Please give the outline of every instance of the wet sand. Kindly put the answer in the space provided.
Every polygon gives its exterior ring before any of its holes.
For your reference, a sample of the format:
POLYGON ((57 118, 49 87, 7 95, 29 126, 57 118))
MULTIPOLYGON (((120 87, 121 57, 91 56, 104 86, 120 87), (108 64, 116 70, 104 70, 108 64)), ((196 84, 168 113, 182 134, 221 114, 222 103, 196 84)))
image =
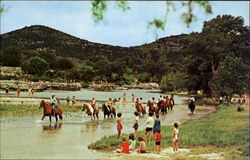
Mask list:
MULTIPOLYGON (((64 115, 64 119, 61 124, 51 123, 51 125, 46 117, 44 121, 40 121, 42 116, 19 117, 3 117, 0 119, 1 123, 1 155, 0 159, 76 159, 92 159, 108 157, 113 153, 101 152, 88 149, 87 146, 105 136, 113 135, 117 133, 116 126, 116 118, 103 119, 103 114, 101 111, 99 120, 92 121, 82 112, 78 113, 69 113, 64 115)), ((170 111, 167 115, 159 116, 163 125, 171 125, 175 122, 182 123, 205 116, 217 110, 212 106, 197 106, 197 109, 194 115, 190 115, 187 105, 176 105, 173 111, 170 111)), ((124 106, 117 106, 117 112, 123 112, 122 120, 124 133, 132 133, 133 131, 132 125, 134 117, 133 113, 135 108, 130 105, 124 106)), ((147 116, 139 118, 139 130, 145 130, 145 120, 147 116)))

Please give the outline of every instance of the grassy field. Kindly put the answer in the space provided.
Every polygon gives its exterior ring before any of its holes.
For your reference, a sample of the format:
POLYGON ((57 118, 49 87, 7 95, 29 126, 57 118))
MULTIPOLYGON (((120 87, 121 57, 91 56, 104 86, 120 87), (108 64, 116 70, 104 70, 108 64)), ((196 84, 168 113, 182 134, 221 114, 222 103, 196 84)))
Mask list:
MULTIPOLYGON (((0 108, 0 115, 1 117, 10 116, 22 116, 37 115, 41 115, 43 114, 43 110, 41 107, 39 110, 37 105, 2 105, 1 103, 0 108)), ((82 112, 81 109, 81 107, 79 107, 71 105, 60 105, 63 111, 63 115, 64 114, 68 112, 82 112)))
MULTIPOLYGON (((205 118, 200 119, 196 120, 183 124, 179 126, 180 132, 180 138, 181 140, 179 146, 182 148, 190 148, 194 149, 191 154, 197 154, 219 152, 223 152, 223 156, 228 159, 246 159, 249 155, 249 108, 245 107, 245 110, 242 112, 236 112, 238 106, 234 105, 229 106, 227 105, 219 105, 217 112, 205 118)), ((88 146, 92 149, 111 151, 118 147, 122 140, 117 140, 115 136, 111 136, 109 137, 105 137, 98 141, 88 146)), ((162 132, 163 138, 161 148, 170 147, 172 142, 171 141, 172 126, 162 126, 162 132)), ((147 142, 146 143, 148 147, 149 151, 154 151, 155 146, 153 141, 147 142)), ((143 131, 139 131, 139 136, 143 136, 143 131)), ((129 135, 123 135, 127 137, 129 135)))

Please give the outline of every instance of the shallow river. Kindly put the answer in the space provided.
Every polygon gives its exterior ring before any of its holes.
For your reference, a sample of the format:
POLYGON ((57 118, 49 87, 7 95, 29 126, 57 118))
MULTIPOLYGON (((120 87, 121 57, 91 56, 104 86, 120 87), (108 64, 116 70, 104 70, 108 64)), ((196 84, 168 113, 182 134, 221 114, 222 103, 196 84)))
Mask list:
MULTIPOLYGON (((48 117, 42 122, 40 122, 41 116, 21 117, 3 117, 0 119, 1 123, 1 149, 0 147, 1 155, 1 159, 7 159, 11 158, 16 159, 92 159, 108 155, 111 153, 98 152, 87 148, 88 145, 93 142, 100 139, 104 136, 112 135, 117 133, 116 126, 116 118, 104 119, 101 111, 100 114, 100 119, 92 122, 86 115, 82 113, 72 113, 65 115, 62 124, 54 124, 56 123, 49 124, 48 117)), ((199 107, 194 115, 190 115, 187 109, 187 105, 180 105, 188 97, 183 97, 175 96, 175 101, 180 104, 175 106, 173 111, 171 111, 166 115, 160 117, 163 125, 171 125, 175 122, 183 122, 201 117, 213 111, 208 107, 199 107)), ((153 93, 146 90, 128 90, 120 92, 99 92, 82 90, 84 92, 74 92, 56 91, 57 97, 63 98, 67 95, 74 95, 79 99, 83 99, 94 96, 99 100, 105 100, 109 97, 119 97, 125 92, 129 95, 133 93, 149 99, 153 96, 155 97, 159 97, 159 93, 153 93)), ((133 132, 132 124, 134 117, 133 113, 135 108, 130 105, 116 105, 117 112, 122 112, 123 133, 129 133, 133 132)), ((147 116, 139 118, 139 129, 141 130, 145 129, 145 120, 147 116)), ((50 95, 47 93, 41 93, 41 97, 50 95)))

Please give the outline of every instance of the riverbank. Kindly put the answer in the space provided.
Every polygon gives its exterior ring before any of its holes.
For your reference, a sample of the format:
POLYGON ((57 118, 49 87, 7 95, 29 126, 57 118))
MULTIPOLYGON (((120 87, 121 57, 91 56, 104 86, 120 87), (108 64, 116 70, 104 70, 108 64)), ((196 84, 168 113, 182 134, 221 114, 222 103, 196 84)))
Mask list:
MULTIPOLYGON (((171 146, 171 140, 172 126, 162 126, 162 133, 163 137, 161 146, 163 151, 159 156, 165 156, 165 159, 179 159, 177 158, 186 159, 194 159, 195 157, 198 159, 202 159, 201 154, 209 154, 213 153, 222 155, 223 159, 234 159, 247 158, 249 155, 249 127, 248 129, 249 121, 249 108, 246 106, 244 106, 245 110, 242 112, 237 112, 237 106, 235 105, 227 106, 229 105, 219 105, 217 112, 207 117, 196 120, 180 125, 180 134, 181 140, 179 144, 180 148, 186 148, 191 151, 184 154, 174 154, 165 151, 171 146)), ((115 136, 111 136, 109 137, 105 137, 98 141, 90 145, 89 144, 89 148, 98 150, 107 151, 112 151, 120 146, 121 140, 117 140, 115 136)), ((139 156, 121 155, 123 156, 117 155, 115 159, 134 159, 139 156)), ((155 145, 153 141, 147 142, 149 152, 154 152, 155 145)), ((143 136, 145 131, 140 131, 138 136, 143 136)), ((147 159, 147 157, 143 155, 139 155, 142 157, 147 159)), ((129 137, 126 133, 124 136, 129 137)), ((103 159, 107 159, 107 157, 103 157, 103 159)))

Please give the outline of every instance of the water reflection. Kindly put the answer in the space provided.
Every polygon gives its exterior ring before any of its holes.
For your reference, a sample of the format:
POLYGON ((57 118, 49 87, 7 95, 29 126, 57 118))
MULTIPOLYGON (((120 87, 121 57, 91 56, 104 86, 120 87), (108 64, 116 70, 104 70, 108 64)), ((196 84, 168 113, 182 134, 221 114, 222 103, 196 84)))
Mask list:
POLYGON ((62 126, 62 123, 57 123, 53 124, 42 124, 42 129, 45 131, 51 131, 60 130, 62 126))
POLYGON ((90 132, 95 133, 99 124, 99 122, 97 121, 89 121, 91 122, 86 122, 85 124, 86 128, 87 129, 83 131, 82 129, 82 132, 90 132))

